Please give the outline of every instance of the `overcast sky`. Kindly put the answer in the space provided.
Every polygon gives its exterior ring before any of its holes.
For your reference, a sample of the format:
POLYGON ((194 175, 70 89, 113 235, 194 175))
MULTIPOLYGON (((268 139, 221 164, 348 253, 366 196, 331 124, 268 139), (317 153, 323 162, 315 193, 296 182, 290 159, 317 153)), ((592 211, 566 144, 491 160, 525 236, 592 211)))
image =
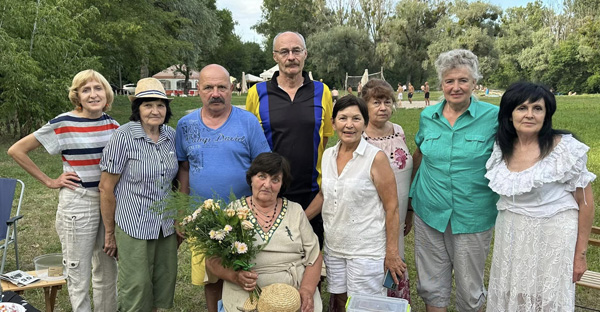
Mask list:
MULTIPOLYGON (((219 9, 226 8, 232 11, 233 19, 239 23, 235 28, 236 34, 238 34, 244 42, 251 41, 261 43, 265 39, 250 28, 259 21, 261 17, 261 10, 262 0, 217 0, 217 6, 219 9)), ((504 9, 517 6, 523 6, 532 1, 524 0, 489 0, 489 2, 500 6, 504 9)), ((563 2, 558 0, 543 0, 543 2, 555 6, 559 2, 563 2)))

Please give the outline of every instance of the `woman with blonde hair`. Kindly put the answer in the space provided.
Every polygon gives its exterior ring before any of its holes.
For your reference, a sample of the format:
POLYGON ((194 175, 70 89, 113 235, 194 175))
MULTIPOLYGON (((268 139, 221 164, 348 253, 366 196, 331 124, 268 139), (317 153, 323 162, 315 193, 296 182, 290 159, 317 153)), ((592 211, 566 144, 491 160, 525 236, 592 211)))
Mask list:
POLYGON ((69 90, 69 98, 74 106, 73 110, 59 115, 33 133, 21 139, 8 149, 8 154, 32 176, 51 189, 60 189, 55 225, 62 247, 63 261, 67 269, 67 285, 73 311, 92 311, 89 293, 90 281, 93 283, 94 311, 116 311, 117 291, 116 287, 117 269, 116 260, 103 252, 104 234, 100 210, 100 200, 98 188, 101 173, 99 163, 103 148, 119 125, 114 119, 105 113, 110 107, 115 96, 107 80, 99 73, 93 70, 83 70, 76 75, 69 90), (42 172, 27 154, 42 145, 51 154, 61 154, 63 162, 63 173, 55 179, 42 172))

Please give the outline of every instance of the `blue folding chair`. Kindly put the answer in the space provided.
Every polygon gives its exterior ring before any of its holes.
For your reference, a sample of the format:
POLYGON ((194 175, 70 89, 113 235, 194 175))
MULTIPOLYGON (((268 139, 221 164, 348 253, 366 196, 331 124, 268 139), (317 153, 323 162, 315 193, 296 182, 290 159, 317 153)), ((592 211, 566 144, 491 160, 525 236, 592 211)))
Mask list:
POLYGON ((3 274, 6 258, 8 245, 13 243, 15 250, 16 268, 19 269, 19 265, 17 233, 17 221, 23 217, 20 212, 25 186, 22 180, 6 178, 0 178, 0 242, 4 239, 4 243, 0 247, 4 249, 3 253, 2 262, 0 269, 0 274, 3 274), (13 217, 11 215, 17 182, 21 184, 20 193, 16 212, 13 217))

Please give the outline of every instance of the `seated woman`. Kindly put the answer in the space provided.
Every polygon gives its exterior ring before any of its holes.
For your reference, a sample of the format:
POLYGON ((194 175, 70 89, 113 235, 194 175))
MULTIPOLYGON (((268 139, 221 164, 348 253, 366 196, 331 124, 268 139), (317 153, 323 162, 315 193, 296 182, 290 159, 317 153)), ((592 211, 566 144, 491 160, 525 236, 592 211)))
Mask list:
POLYGON ((383 286, 385 270, 389 270, 395 283, 398 284, 406 270, 406 265, 400 257, 398 248, 399 228, 399 211, 395 177, 385 154, 378 148, 368 143, 361 136, 369 121, 368 108, 363 100, 352 95, 347 95, 338 100, 333 110, 333 127, 336 131, 339 139, 338 143, 324 152, 322 165, 323 179, 321 190, 305 212, 310 219, 322 211, 325 232, 324 255, 327 270, 328 288, 333 298, 332 302, 334 307, 329 311, 344 311, 347 295, 362 294, 384 296, 386 292, 383 286))
POLYGON ((256 264, 252 271, 237 271, 221 266, 219 257, 207 260, 207 269, 212 273, 224 281, 222 300, 226 312, 236 312, 244 303, 256 286, 264 287, 274 283, 285 283, 295 287, 300 291, 302 311, 323 311, 320 295, 316 289, 320 278, 322 259, 317 238, 301 206, 280 196, 290 184, 291 180, 289 163, 277 153, 262 153, 255 158, 246 174, 246 179, 252 190, 251 197, 244 197, 230 204, 249 207, 252 213, 248 219, 254 224, 258 244, 264 244, 264 247, 254 260, 256 264))
POLYGON ((501 196, 497 203, 498 215, 496 220, 494 248, 489 283, 487 311, 575 311, 575 282, 580 280, 587 267, 586 250, 594 216, 594 199, 591 183, 597 177, 586 169, 588 146, 576 140, 569 132, 552 129, 552 117, 557 107, 554 95, 545 87, 531 83, 522 82, 511 85, 502 96, 498 118, 499 123, 493 152, 486 165, 490 188, 501 196))

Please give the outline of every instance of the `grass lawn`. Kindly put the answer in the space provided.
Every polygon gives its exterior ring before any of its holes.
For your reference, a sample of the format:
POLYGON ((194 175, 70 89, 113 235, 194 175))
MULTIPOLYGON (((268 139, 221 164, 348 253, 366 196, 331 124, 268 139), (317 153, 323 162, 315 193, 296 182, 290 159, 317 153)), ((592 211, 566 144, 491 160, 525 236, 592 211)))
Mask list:
MULTIPOLYGON (((61 248, 54 226, 54 222, 58 198, 58 191, 48 189, 31 177, 12 160, 7 156, 5 152, 16 139, 0 135, 0 176, 18 178, 25 182, 26 188, 22 212, 25 216, 19 223, 20 261, 22 270, 34 270, 33 257, 47 253, 60 252, 61 248)), ((588 170, 600 175, 600 131, 598 125, 600 118, 600 95, 583 95, 574 97, 558 96, 558 109, 554 117, 554 127, 572 131, 592 149, 588 154, 588 170)), ((202 287, 190 285, 190 253, 185 242, 179 250, 179 266, 174 311, 205 311, 202 287)), ((415 150, 414 137, 418 129, 419 115, 422 109, 407 109, 394 112, 391 120, 404 128, 410 150, 415 150)), ((35 163, 50 177, 57 177, 62 171, 60 156, 48 154, 41 148, 29 154, 35 163)), ((414 269, 413 236, 412 231, 406 239, 406 258, 409 268, 411 282, 412 311, 424 311, 424 306, 416 293, 416 273, 414 269)), ((175 98, 171 106, 174 115, 169 125, 175 127, 178 119, 185 115, 185 111, 199 107, 200 101, 199 97, 175 98)), ((577 287, 576 305, 600 310, 599 291, 581 287, 577 287)), ((109 113, 122 124, 127 123, 130 112, 129 102, 125 96, 117 96, 113 108, 109 113)), ((36 307, 41 310, 44 306, 44 295, 42 290, 25 292, 25 297, 36 307)), ((600 272, 600 248, 590 248, 588 256, 588 268, 600 272)), ((71 311, 66 288, 59 292, 56 311, 71 311)), ((9 250, 6 271, 15 270, 14 254, 9 250)), ((600 183, 593 183, 596 207, 600 202, 600 183)), ((233 96, 234 105, 244 105, 245 96, 233 96)), ((501 98, 491 98, 480 97, 484 100, 498 105, 501 98)), ((442 92, 432 92, 431 99, 434 104, 442 92)), ((595 225, 600 225, 599 208, 596 212, 595 225)), ((414 99, 418 101, 423 100, 423 93, 416 93, 414 99)), ((329 145, 335 144, 336 139, 331 139, 329 145)))

